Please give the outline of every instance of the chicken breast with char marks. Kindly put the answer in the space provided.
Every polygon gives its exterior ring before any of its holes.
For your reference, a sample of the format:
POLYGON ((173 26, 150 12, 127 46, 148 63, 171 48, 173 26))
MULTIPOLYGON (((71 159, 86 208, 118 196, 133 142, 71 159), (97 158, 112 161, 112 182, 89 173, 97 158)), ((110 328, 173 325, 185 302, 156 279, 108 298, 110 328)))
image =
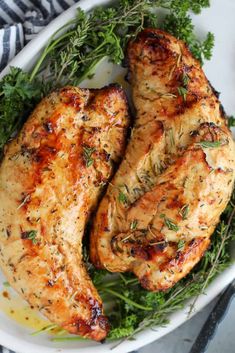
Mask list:
POLYGON ((91 236, 91 259, 96 266, 114 272, 130 271, 135 273, 143 287, 152 291, 165 290, 171 287, 189 272, 201 258, 210 244, 210 237, 219 221, 220 216, 228 203, 234 183, 235 163, 234 142, 226 123, 220 103, 214 91, 206 78, 200 65, 193 57, 183 42, 160 30, 146 29, 140 33, 134 41, 130 42, 128 49, 129 73, 134 103, 137 115, 125 156, 102 201, 97 212, 91 236))
POLYGON ((39 309, 48 319, 74 334, 78 334, 98 341, 104 339, 107 334, 109 327, 107 320, 103 313, 102 302, 88 275, 82 260, 82 239, 89 216, 96 206, 102 189, 112 174, 114 165, 123 153, 128 122, 128 110, 125 96, 121 88, 113 85, 100 90, 88 90, 75 87, 67 87, 51 94, 42 100, 26 122, 19 135, 7 146, 0 170, 0 265, 12 287, 35 308, 39 309))

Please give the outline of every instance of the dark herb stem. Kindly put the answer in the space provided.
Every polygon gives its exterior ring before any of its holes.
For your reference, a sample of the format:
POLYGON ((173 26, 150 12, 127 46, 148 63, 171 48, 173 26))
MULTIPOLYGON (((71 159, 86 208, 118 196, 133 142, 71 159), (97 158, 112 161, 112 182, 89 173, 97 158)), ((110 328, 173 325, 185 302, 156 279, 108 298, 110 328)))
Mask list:
POLYGON ((128 304, 139 309, 147 311, 152 311, 153 309, 154 308, 144 306, 135 302, 119 293, 113 290, 106 288, 104 288, 103 291, 108 293, 121 299, 128 304))

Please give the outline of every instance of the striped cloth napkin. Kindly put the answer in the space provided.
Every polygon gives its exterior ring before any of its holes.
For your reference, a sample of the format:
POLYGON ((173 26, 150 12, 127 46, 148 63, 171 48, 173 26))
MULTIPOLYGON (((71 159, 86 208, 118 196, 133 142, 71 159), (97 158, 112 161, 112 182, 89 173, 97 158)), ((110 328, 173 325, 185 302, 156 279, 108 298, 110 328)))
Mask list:
MULTIPOLYGON (((79 0, 0 0, 0 71, 4 68, 11 59, 43 28, 54 18, 59 14, 78 1, 79 0)), ((1 346, 0 345, 0 353, 15 353, 1 346)))
POLYGON ((0 0, 0 72, 6 65, 23 47, 29 41, 44 27, 55 17, 66 9, 78 1, 79 0, 0 0))

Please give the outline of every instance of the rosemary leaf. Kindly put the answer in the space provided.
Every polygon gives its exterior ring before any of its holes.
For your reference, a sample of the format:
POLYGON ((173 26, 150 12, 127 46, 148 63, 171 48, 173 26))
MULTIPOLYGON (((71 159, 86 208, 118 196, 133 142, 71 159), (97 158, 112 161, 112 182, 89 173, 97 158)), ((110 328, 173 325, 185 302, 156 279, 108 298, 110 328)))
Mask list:
POLYGON ((183 97, 183 100, 186 101, 188 91, 187 88, 181 86, 179 87, 178 88, 178 94, 183 97))
POLYGON ((83 146, 83 157, 86 164, 86 167, 90 167, 94 162, 94 158, 93 160, 92 155, 95 151, 95 148, 86 146, 83 146))
POLYGON ((164 222, 166 227, 170 230, 172 230, 176 232, 180 229, 178 225, 175 223, 174 222, 174 221, 167 217, 166 216, 165 214, 161 214, 160 217, 163 218, 164 218, 164 222))
POLYGON ((184 205, 183 205, 179 211, 179 213, 184 221, 185 220, 186 220, 188 216, 189 212, 189 206, 190 205, 186 204, 184 205))
POLYGON ((120 190, 119 192, 118 199, 120 203, 127 204, 128 202, 127 196, 120 190))
POLYGON ((137 228, 138 222, 135 218, 131 223, 130 225, 130 229, 133 230, 135 230, 137 228))
POLYGON ((221 141, 201 141, 196 144, 204 148, 217 148, 221 146, 221 141))
POLYGON ((21 237, 22 239, 26 239, 31 240, 34 245, 36 245, 38 243, 38 239, 36 238, 37 234, 37 231, 36 230, 32 230, 30 231, 26 231, 21 233, 21 237))
POLYGON ((185 241, 181 239, 178 243, 177 247, 178 249, 178 251, 182 251, 183 250, 185 245, 185 241))

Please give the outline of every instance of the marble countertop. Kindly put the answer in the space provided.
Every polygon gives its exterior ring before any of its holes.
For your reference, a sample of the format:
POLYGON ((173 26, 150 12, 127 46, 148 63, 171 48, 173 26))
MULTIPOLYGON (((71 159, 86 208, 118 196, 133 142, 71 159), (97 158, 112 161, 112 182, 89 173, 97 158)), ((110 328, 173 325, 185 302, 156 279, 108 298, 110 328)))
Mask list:
MULTIPOLYGON (((217 299, 215 299, 205 308, 191 319, 181 326, 169 334, 153 343, 146 346, 138 351, 138 353, 189 353, 190 350, 195 340, 207 318, 210 312, 216 303, 217 299)), ((235 353, 235 299, 233 299, 225 317, 218 327, 214 336, 205 353, 235 353)))

